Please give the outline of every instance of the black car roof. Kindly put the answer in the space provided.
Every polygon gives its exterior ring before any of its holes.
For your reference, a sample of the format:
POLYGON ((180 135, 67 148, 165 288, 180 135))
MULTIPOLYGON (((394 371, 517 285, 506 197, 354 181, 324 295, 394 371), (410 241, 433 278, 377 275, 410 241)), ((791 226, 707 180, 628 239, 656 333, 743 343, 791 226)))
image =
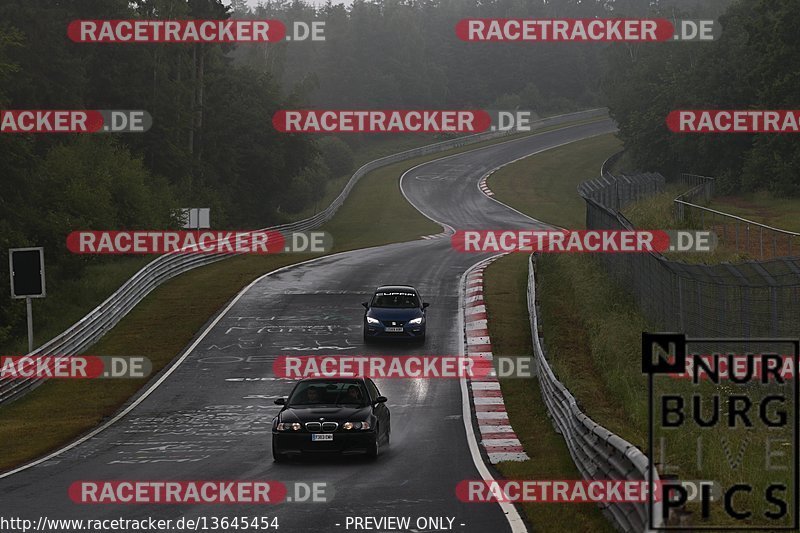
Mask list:
POLYGON ((379 286, 375 292, 384 291, 401 290, 412 291, 416 292, 416 290, 413 286, 407 285, 387 285, 383 286, 379 286))
POLYGON ((319 377, 305 378, 298 381, 298 384, 304 382, 327 382, 336 381, 340 382, 355 381, 365 382, 365 378, 362 376, 338 376, 336 377, 319 377))

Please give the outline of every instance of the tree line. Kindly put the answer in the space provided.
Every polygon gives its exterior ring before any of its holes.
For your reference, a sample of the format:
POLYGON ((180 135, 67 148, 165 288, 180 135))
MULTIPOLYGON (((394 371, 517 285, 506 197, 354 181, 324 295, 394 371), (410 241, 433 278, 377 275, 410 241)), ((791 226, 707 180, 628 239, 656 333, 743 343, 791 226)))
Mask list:
POLYGON ((691 172, 717 177, 718 191, 731 194, 766 190, 776 195, 800 196, 800 144, 792 134, 689 134, 671 133, 666 127, 665 116, 674 109, 797 109, 800 80, 800 43, 797 39, 797 22, 800 18, 800 2, 793 0, 749 0, 735 2, 719 17, 723 32, 718 40, 705 43, 661 43, 636 46, 614 46, 609 53, 609 69, 604 86, 612 116, 617 120, 622 138, 634 164, 641 169, 658 170, 668 175, 678 172, 691 172))
MULTIPOLYGON (((329 2, 320 6, 297 0, 270 0, 253 6, 242 0, 48 0, 3 0, 0 4, 0 109, 141 109, 150 112, 154 124, 148 133, 63 135, 0 134, 0 247, 46 246, 49 284, 79 278, 87 264, 107 259, 70 255, 65 248, 65 235, 77 229, 142 229, 178 227, 173 212, 178 207, 210 207, 215 228, 246 229, 282 222, 320 201, 328 181, 353 171, 353 148, 366 138, 358 134, 338 137, 287 135, 273 131, 270 118, 277 109, 313 107, 352 108, 470 108, 529 109, 543 115, 604 104, 601 80, 606 70, 606 46, 594 44, 467 43, 458 40, 453 27, 459 19, 469 17, 583 17, 649 14, 656 7, 698 5, 701 0, 663 0, 646 3, 635 0, 356 0, 349 6, 329 2), (76 19, 223 19, 231 17, 325 22, 325 41, 258 44, 95 44, 71 42, 65 33, 69 22, 76 19)), ((0 346, 24 334, 24 315, 5 297, 0 297, 0 346)), ((8 269, 0 267, 0 286, 8 286, 8 269)))
MULTIPOLYGON (((180 207, 211 207, 214 228, 250 229, 283 221, 322 196, 323 184, 333 171, 340 174, 350 169, 328 169, 317 142, 307 137, 282 135, 271 128, 270 118, 277 109, 301 105, 297 96, 283 90, 271 74, 235 62, 229 57, 232 47, 219 44, 170 44, 118 45, 75 43, 66 38, 67 23, 75 19, 189 18, 225 19, 231 14, 219 0, 64 0, 6 0, 0 4, 0 109, 144 109, 154 117, 152 129, 144 134, 0 134, 0 249, 32 245, 45 246, 49 286, 57 286, 60 280, 77 279, 88 264, 108 259, 70 255, 65 246, 66 234, 77 229, 151 229, 180 227, 173 212, 180 207)), ((0 346, 24 333, 24 314, 5 297, 0 298, 0 346)), ((2 268, 1 285, 8 287, 8 268, 2 268)))

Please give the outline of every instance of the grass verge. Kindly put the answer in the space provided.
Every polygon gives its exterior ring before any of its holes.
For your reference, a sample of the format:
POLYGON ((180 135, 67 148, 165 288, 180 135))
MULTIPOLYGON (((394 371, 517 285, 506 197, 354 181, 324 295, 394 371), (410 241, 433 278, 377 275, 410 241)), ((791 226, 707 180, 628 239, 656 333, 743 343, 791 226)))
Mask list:
MULTIPOLYGON (((627 414, 624 405, 643 391, 629 383, 639 383, 640 335, 645 323, 631 298, 616 286, 590 255, 554 255, 540 257, 538 267, 539 296, 544 324, 543 331, 554 371, 579 401, 587 404, 587 414, 613 431, 619 430, 634 443, 643 444, 643 434, 629 431, 631 426, 646 428, 646 411, 627 414)), ((496 198, 537 219, 567 227, 584 227, 585 202, 577 193, 577 185, 588 177, 596 175, 603 161, 619 149, 620 142, 611 133, 543 152, 507 166, 492 175, 490 184, 496 198), (545 187, 552 187, 560 191, 561 197, 545 187)), ((502 265, 516 266, 520 271, 527 268, 525 254, 499 260, 490 266, 485 275, 487 285, 494 282, 493 276, 502 276, 502 265)), ((518 276, 514 290, 524 304, 526 296, 527 274, 526 270, 518 276)), ((496 347, 502 347, 508 333, 492 338, 496 347)))
POLYGON ((800 198, 777 198, 767 192, 759 192, 740 196, 726 196, 714 198, 708 207, 777 228, 800 233, 800 219, 797 215, 800 210, 800 198))
MULTIPOLYGON (((90 349, 89 353, 100 355, 145 355, 151 359, 154 373, 164 367, 188 344, 192 337, 219 309, 252 280, 264 273, 315 256, 295 254, 290 256, 240 256, 192 270, 158 287, 111 331, 90 349)), ((15 403, 0 407, 0 441, 7 443, 0 461, 0 472, 29 461, 74 439, 97 425, 120 408, 148 380, 108 381, 50 380, 15 403)), ((334 252, 414 239, 422 235, 439 232, 441 228, 415 210, 401 195, 397 180, 402 172, 420 163, 508 140, 517 136, 509 136, 414 159, 378 169, 364 176, 331 222, 323 228, 334 236, 334 252), (380 215, 369 208, 374 198, 381 198, 382 208, 380 215), (388 223, 403 219, 403 224, 388 223)))
MULTIPOLYGON (((629 298, 612 284, 603 271, 589 257, 554 255, 540 259, 538 279, 545 335, 554 372, 578 399, 587 414, 613 431, 619 432, 635 443, 643 445, 645 433, 629 429, 636 425, 629 417, 625 405, 631 393, 641 392, 624 379, 626 393, 615 395, 608 381, 614 379, 616 369, 639 361, 638 341, 631 344, 631 338, 639 338, 643 321, 629 298), (615 352, 627 346, 628 353, 615 352)), ((569 228, 584 228, 586 206, 576 190, 581 181, 596 175, 603 161, 621 146, 613 134, 596 137, 544 152, 505 167, 491 176, 489 184, 497 199, 542 221, 569 228)), ((540 479, 581 478, 562 437, 555 432, 542 401, 537 379, 506 379, 500 381, 511 424, 531 459, 520 463, 504 462, 497 466, 503 475, 510 478, 540 479)), ((493 343, 493 354, 532 356, 526 299, 527 259, 526 254, 511 254, 490 265, 484 275, 489 327, 493 343)), ((524 509, 536 531, 612 531, 611 526, 596 506, 587 504, 525 504, 524 509)))
MULTIPOLYGON (((647 450, 648 404, 647 381, 641 370, 641 332, 655 330, 641 315, 631 297, 611 280, 605 270, 593 257, 584 255, 541 255, 537 265, 538 296, 540 303, 543 335, 547 342, 549 359, 554 372, 576 398, 581 410, 595 421, 643 450, 647 450)), ((713 479, 726 489, 737 483, 752 485, 752 493, 743 496, 739 505, 752 511, 752 517, 743 521, 728 516, 718 503, 711 506, 709 523, 737 527, 755 526, 771 505, 762 498, 774 483, 791 487, 791 469, 769 469, 763 455, 779 443, 791 443, 792 424, 764 430, 763 422, 754 421, 751 428, 742 423, 732 428, 723 421, 711 427, 701 427, 690 419, 692 409, 685 408, 687 421, 679 428, 664 428, 656 421, 654 445, 654 458, 665 458, 659 468, 682 479, 713 479), (737 451, 737 457, 730 453, 733 446, 737 451)), ((754 406, 760 405, 766 394, 776 394, 781 387, 760 387, 749 384, 733 386, 724 379, 719 387, 707 382, 700 387, 693 386, 690 381, 662 377, 655 380, 656 399, 666 394, 680 396, 687 407, 696 397, 701 399, 703 416, 707 422, 713 395, 719 395, 719 414, 731 409, 726 404, 735 395, 745 395, 754 406)), ((701 524, 699 503, 686 505, 701 524)))
POLYGON ((567 228, 583 228, 585 224, 585 211, 584 202, 577 192, 577 187, 581 182, 596 176, 599 172, 600 166, 607 157, 621 148, 622 143, 612 134, 598 136, 572 144, 552 149, 537 155, 526 158, 500 169, 489 177, 488 184, 497 199, 541 221, 567 228), (575 158, 576 153, 580 154, 580 158, 575 158))
MULTIPOLYGON (((686 229, 702 229, 701 223, 690 218, 682 222, 676 221, 673 215, 674 198, 686 190, 685 186, 673 185, 666 188, 664 192, 632 203, 622 210, 623 214, 638 228, 647 229, 681 230, 686 229)), ((702 264, 711 265, 726 262, 738 262, 751 259, 750 255, 722 243, 710 252, 663 252, 664 256, 672 260, 692 264, 702 264)), ((710 230, 719 232, 718 228, 712 227, 705 227, 710 230)))
MULTIPOLYGON (((549 480, 558 479, 581 479, 580 475, 570 456, 563 438, 555 432, 542 401, 541 392, 536 378, 526 379, 501 379, 502 392, 510 420, 530 459, 522 462, 501 462, 496 466, 507 479, 549 480)), ((520 289, 527 283, 527 255, 513 254, 497 260, 485 270, 485 297, 494 354, 506 356, 532 356, 532 348, 525 291, 520 289)), ((525 503, 523 508, 534 530, 543 532, 572 531, 614 531, 595 504, 525 503)))
MULTIPOLYGON (((149 262, 153 260, 155 256, 126 256, 109 258, 99 263, 86 266, 80 278, 72 280, 53 278, 47 280, 47 298, 31 300, 34 325, 34 348, 38 347, 57 335, 76 322, 101 303, 123 283, 149 262)), ((27 336, 9 339, 0 349, 5 354, 18 354, 27 353, 27 336)), ((25 300, 13 300, 11 306, 19 316, 25 316, 25 300)))
MULTIPOLYGON (((541 255, 537 265, 538 297, 540 304, 543 334, 550 363, 557 376, 576 398, 580 408, 595 421, 643 450, 647 449, 647 382, 641 371, 641 332, 653 330, 628 293, 614 282, 599 262, 590 255, 541 255)), ((743 481, 753 486, 753 493, 742 497, 741 507, 752 511, 752 518, 739 522, 726 515, 719 505, 711 505, 711 523, 730 526, 753 526, 770 506, 763 498, 769 484, 777 482, 789 487, 788 470, 775 473, 764 467, 764 450, 770 450, 770 439, 788 442, 787 431, 777 433, 739 426, 733 429, 713 433, 690 422, 676 434, 674 429, 658 430, 654 458, 666 452, 666 463, 659 466, 682 479, 714 479, 726 488, 743 481), (665 448, 660 448, 660 436, 666 437, 665 448), (698 465, 699 449, 702 453, 702 464, 698 465), (738 450, 736 458, 729 451, 734 448, 738 450)), ((528 324, 519 324, 515 331, 503 325, 513 320, 511 302, 524 299, 526 278, 524 273, 525 257, 514 256, 495 262, 485 273, 487 299, 495 353, 508 353, 506 343, 516 344, 528 324), (490 287, 503 282, 503 277, 516 278, 508 291, 501 292, 490 287), (507 308, 493 311, 490 298, 508 304, 507 308)), ((542 412, 530 406, 542 405, 535 394, 521 383, 502 383, 510 418, 529 454, 537 454, 537 440, 548 441, 549 433, 538 433, 535 426, 542 412), (520 402, 515 396, 521 393, 530 395, 520 402)), ((643 225, 656 225, 670 209, 641 203, 630 216, 643 225)), ((662 378, 659 393, 680 394, 687 406, 698 391, 689 383, 662 378)), ((576 142, 572 159, 559 169, 565 179, 573 174, 573 165, 583 165, 587 156, 576 142)), ((754 406, 770 389, 745 391, 754 406)), ((500 470, 510 478, 520 474, 514 470, 526 468, 504 463, 500 470)), ((725 384, 720 389, 722 403, 739 390, 725 384)), ((536 506, 526 509, 534 521, 549 511, 536 506)), ((532 203, 518 208, 534 217, 542 218, 532 203)), ((593 530, 592 525, 562 526, 558 530, 593 530)), ((703 409, 709 409, 710 387, 703 387, 703 409)), ((689 504, 688 508, 702 525, 698 504, 689 504)), ((570 468, 554 455, 552 467, 570 468)), ((548 158, 549 151, 529 159, 535 169, 535 160, 548 158)), ((561 520, 553 515, 546 520, 561 520)), ((665 197, 671 205, 671 193, 665 197)))

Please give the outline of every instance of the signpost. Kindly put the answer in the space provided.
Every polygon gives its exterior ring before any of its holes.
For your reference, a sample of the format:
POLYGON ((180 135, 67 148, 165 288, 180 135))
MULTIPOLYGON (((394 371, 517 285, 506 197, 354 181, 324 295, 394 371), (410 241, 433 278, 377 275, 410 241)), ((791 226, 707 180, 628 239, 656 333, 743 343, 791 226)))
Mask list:
POLYGON ((208 229, 210 228, 210 208, 183 208, 179 210, 181 219, 183 223, 183 228, 191 230, 208 229))
POLYGON ((9 274, 11 286, 11 299, 25 299, 27 311, 28 353, 33 352, 33 327, 31 298, 44 298, 46 294, 45 278, 44 255, 42 247, 23 248, 9 249, 9 274))

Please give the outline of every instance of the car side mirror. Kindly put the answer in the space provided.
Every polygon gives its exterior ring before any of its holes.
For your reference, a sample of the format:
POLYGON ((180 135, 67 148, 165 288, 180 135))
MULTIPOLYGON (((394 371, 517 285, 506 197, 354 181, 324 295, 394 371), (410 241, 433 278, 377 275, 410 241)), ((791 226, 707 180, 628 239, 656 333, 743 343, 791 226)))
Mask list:
POLYGON ((369 303, 367 302, 362 302, 362 306, 368 309, 369 307, 369 303))
POLYGON ((286 403, 286 398, 281 397, 274 400, 274 404, 279 405, 285 405, 286 403))
POLYGON ((423 302, 422 307, 425 308, 429 307, 430 304, 427 302, 423 302))
POLYGON ((384 403, 388 401, 388 399, 384 396, 379 396, 375 399, 375 403, 384 403))

